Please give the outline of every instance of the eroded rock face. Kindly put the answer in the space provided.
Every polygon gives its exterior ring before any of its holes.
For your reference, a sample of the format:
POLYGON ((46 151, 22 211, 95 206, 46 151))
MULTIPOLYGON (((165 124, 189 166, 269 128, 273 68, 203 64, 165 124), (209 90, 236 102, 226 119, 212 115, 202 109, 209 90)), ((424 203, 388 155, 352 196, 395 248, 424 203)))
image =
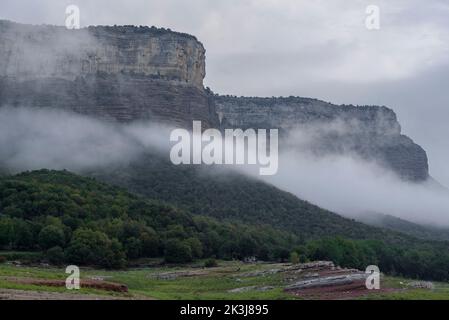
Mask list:
POLYGON ((68 30, 64 27, 24 25, 2 21, 0 25, 0 57, 0 76, 12 77, 22 80, 51 77, 72 80, 80 76, 102 73, 111 74, 126 74, 141 75, 156 79, 179 82, 202 89, 205 72, 205 50, 203 46, 195 37, 188 35, 155 28, 126 26, 120 27, 93 27, 77 30, 68 30))
POLYGON ((369 160, 373 160, 388 167, 405 179, 415 181, 423 181, 428 179, 428 159, 425 151, 406 136, 401 134, 401 128, 395 113, 386 107, 370 106, 340 106, 313 99, 295 97, 283 98, 251 98, 214 95, 214 100, 222 128, 252 128, 279 129, 282 137, 284 147, 293 148, 297 147, 306 148, 319 155, 353 153, 369 160))
POLYGON ((203 46, 195 37, 163 29, 127 26, 121 27, 91 27, 79 30, 68 30, 64 27, 23 25, 0 20, 0 105, 44 107, 73 110, 81 113, 119 121, 152 120, 171 123, 182 126, 192 126, 192 120, 201 120, 208 127, 217 125, 217 115, 203 87, 203 79, 205 75, 205 51, 203 46))
MULTIPOLYGON (((163 29, 127 26, 121 27, 91 27, 79 30, 68 30, 64 27, 23 25, 0 20, 0 106, 46 107, 69 110, 112 121, 127 122, 139 120, 150 120, 190 128, 193 120, 201 120, 204 127, 231 128, 279 128, 284 138, 299 128, 309 127, 320 128, 318 138, 313 140, 313 151, 319 154, 354 152, 361 156, 387 165, 402 177, 414 181, 422 181, 428 179, 428 167, 426 152, 403 134, 393 111, 384 107, 368 107, 338 106, 314 99, 296 98, 241 98, 217 96, 204 89, 203 80, 205 73, 205 51, 203 45, 192 36, 163 29)), ((290 141, 297 143, 297 139, 284 139, 284 145, 290 141)))

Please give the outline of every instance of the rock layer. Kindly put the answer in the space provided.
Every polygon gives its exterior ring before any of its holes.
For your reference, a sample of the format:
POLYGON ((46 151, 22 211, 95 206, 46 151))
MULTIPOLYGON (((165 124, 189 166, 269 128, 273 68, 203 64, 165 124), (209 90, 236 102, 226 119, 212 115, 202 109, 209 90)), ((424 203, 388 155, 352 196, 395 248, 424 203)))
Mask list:
POLYGON ((353 153, 368 160, 374 160, 391 169, 404 179, 415 181, 423 181, 428 179, 428 159, 425 151, 408 137, 401 134, 401 128, 395 113, 386 107, 370 106, 335 105, 322 101, 314 99, 294 97, 284 98, 251 98, 214 95, 214 100, 222 128, 232 127, 251 128, 279 129, 281 135, 284 139, 283 144, 290 148, 299 147, 305 147, 320 155, 353 153), (293 133, 297 131, 301 133, 299 137, 306 140, 300 143, 293 133))
POLYGON ((47 107, 72 110, 81 113, 119 121, 152 120, 171 123, 182 126, 192 126, 192 120, 202 120, 207 127, 217 125, 217 116, 203 86, 203 79, 205 75, 205 51, 203 45, 192 36, 163 29, 127 26, 121 27, 93 27, 77 30, 68 30, 64 27, 23 25, 0 20, 0 105, 47 107))
POLYGON ((0 106, 48 107, 68 110, 113 121, 126 122, 141 120, 151 120, 191 128, 193 120, 200 120, 205 127, 236 128, 279 128, 284 138, 297 129, 319 125, 322 130, 313 143, 314 152, 321 154, 348 152, 353 152, 370 160, 376 160, 388 166, 406 180, 421 181, 428 179, 428 167, 426 152, 409 138, 401 134, 401 128, 393 111, 384 107, 371 106, 367 107, 339 106, 313 99, 299 98, 243 98, 218 96, 203 88, 205 72, 205 51, 203 46, 194 36, 151 27, 90 27, 79 30, 68 30, 64 27, 23 25, 0 20, 0 106), (335 130, 341 125, 345 130, 335 130))

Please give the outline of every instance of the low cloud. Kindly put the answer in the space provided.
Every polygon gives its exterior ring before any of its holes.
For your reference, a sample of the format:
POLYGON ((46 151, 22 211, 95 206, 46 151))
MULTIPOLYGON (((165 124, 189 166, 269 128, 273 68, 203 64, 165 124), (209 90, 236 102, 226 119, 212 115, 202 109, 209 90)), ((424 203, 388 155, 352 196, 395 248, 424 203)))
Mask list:
MULTIPOLYGON (((297 143, 295 148, 282 149, 279 158, 279 170, 276 175, 263 177, 258 174, 258 166, 230 166, 216 172, 226 173, 226 170, 234 170, 263 180, 313 203, 347 217, 358 217, 364 214, 380 213, 391 215, 415 222, 449 227, 449 197, 447 191, 430 182, 419 184, 405 182, 378 163, 367 161, 350 153, 318 156, 310 150, 310 145, 319 137, 320 127, 309 127, 295 133, 296 137, 302 136, 302 140, 297 143)), ((151 123, 113 124, 71 113, 53 110, 24 108, 0 108, 0 167, 7 168, 9 172, 46 168, 53 169, 66 169, 77 172, 103 166, 130 163, 142 153, 151 150, 157 150, 168 156, 170 149, 170 128, 151 123)), ((344 133, 355 129, 343 126, 341 122, 337 122, 327 129, 344 133)))
POLYGON ((0 108, 0 166, 12 172, 45 168, 74 170, 78 172, 82 170, 100 166, 129 162, 137 156, 147 148, 162 149, 168 144, 163 142, 165 138, 168 142, 168 128, 150 123, 137 123, 130 125, 121 125, 104 122, 72 113, 47 109, 11 108, 0 108))

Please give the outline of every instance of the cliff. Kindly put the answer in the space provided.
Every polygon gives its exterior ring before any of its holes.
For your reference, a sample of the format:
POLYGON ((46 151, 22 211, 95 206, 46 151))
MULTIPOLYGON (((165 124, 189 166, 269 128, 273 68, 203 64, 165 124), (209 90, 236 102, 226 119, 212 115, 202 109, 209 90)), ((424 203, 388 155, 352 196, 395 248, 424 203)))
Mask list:
POLYGON ((93 27, 77 30, 68 30, 64 27, 23 25, 0 20, 0 104, 3 105, 64 108, 86 114, 122 121, 149 119, 160 121, 167 121, 183 126, 190 126, 193 119, 201 120, 208 126, 216 125, 217 117, 203 87, 203 79, 205 75, 205 50, 202 44, 193 36, 157 28, 125 26, 121 27, 93 27))
POLYGON ((219 117, 221 127, 260 128, 280 128, 280 136, 284 138, 283 145, 292 148, 308 143, 306 147, 318 154, 333 154, 352 153, 369 160, 373 160, 390 168, 404 179, 415 181, 427 180, 429 176, 428 169, 428 159, 425 151, 406 136, 401 134, 401 128, 395 113, 386 107, 370 106, 334 105, 320 100, 296 97, 280 98, 258 98, 223 96, 215 95, 214 100, 219 117), (296 130, 301 130, 301 142, 295 141, 295 136, 290 134, 296 130), (304 136, 310 141, 303 141, 304 136))
MULTIPOLYGON (((280 128, 284 137, 296 129, 318 124, 324 129, 314 141, 313 152, 324 153, 353 152, 368 159, 379 161, 390 167, 403 178, 415 181, 428 179, 428 167, 426 152, 409 138, 401 134, 401 128, 393 111, 384 107, 368 107, 338 106, 314 99, 298 98, 242 98, 218 96, 203 88, 205 73, 205 50, 202 44, 193 36, 164 29, 131 26, 93 27, 75 30, 52 26, 32 26, 0 21, 0 106, 21 106, 65 109, 111 121, 128 122, 139 120, 152 120, 190 128, 193 120, 201 120, 205 127, 237 128, 280 128), (334 126, 338 121, 346 130, 327 130, 328 126, 334 126)), ((284 146, 292 141, 283 140, 284 146)))

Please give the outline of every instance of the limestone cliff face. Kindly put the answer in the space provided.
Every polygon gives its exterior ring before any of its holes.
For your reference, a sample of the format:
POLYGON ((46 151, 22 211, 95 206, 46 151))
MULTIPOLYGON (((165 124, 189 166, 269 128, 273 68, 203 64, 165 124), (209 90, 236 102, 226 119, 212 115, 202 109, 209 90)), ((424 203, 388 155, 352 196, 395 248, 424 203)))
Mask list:
MULTIPOLYGON (((314 99, 293 97, 287 98, 251 98, 223 96, 215 95, 214 100, 221 124, 224 129, 229 127, 279 129, 281 135, 285 138, 282 144, 291 148, 299 145, 294 136, 289 135, 296 130, 302 130, 302 136, 306 135, 309 139, 307 147, 317 154, 325 154, 352 153, 367 159, 376 161, 389 167, 401 177, 413 181, 423 181, 429 177, 427 156, 425 151, 406 136, 401 134, 401 128, 395 113, 386 107, 368 106, 339 106, 314 99)), ((300 144, 304 148, 304 140, 300 144)))
POLYGON ((79 30, 68 30, 64 27, 23 25, 0 20, 0 106, 48 107, 68 110, 113 121, 126 122, 138 120, 151 120, 191 128, 193 120, 201 120, 205 127, 238 128, 280 128, 284 136, 296 128, 318 123, 324 130, 314 142, 314 151, 318 153, 354 152, 366 158, 380 161, 389 166, 402 177, 417 181, 425 180, 428 176, 427 156, 424 150, 402 134, 395 113, 385 107, 369 107, 337 106, 317 100, 300 98, 238 98, 217 96, 204 89, 203 80, 205 73, 205 50, 195 37, 162 29, 143 27, 91 27, 79 30), (343 123, 344 130, 327 130, 327 124, 343 123))
POLYGON ((37 27, 6 22, 0 22, 0 54, 2 58, 0 62, 0 76, 9 76, 24 80, 47 77, 54 77, 71 80, 79 76, 101 73, 114 74, 134 74, 146 76, 155 79, 169 80, 194 86, 202 90, 205 73, 205 48, 193 36, 172 32, 166 30, 146 27, 91 27, 79 30, 68 30, 64 27, 42 26, 37 27))
POLYGON ((203 79, 205 75, 205 48, 195 37, 163 29, 127 26, 121 27, 91 27, 79 30, 68 30, 64 27, 23 25, 0 20, 0 105, 22 105, 64 108, 91 115, 122 121, 149 119, 168 122, 185 126, 191 125, 193 119, 202 120, 206 126, 216 125, 217 118, 214 110, 203 87, 203 79))

